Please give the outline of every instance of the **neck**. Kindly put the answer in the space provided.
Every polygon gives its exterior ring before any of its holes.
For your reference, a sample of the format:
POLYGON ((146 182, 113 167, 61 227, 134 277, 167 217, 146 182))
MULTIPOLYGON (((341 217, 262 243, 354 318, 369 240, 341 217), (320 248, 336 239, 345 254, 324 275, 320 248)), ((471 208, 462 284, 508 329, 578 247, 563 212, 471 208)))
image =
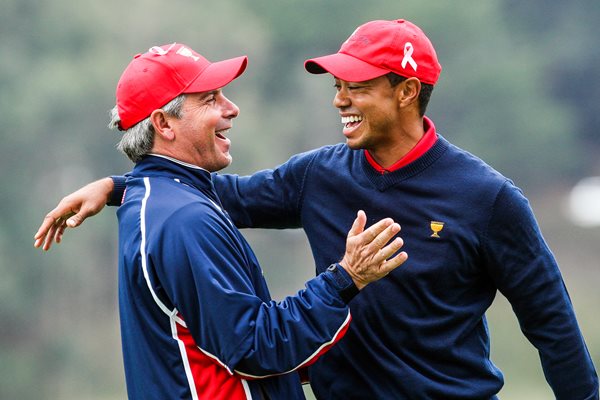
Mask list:
POLYGON ((192 164, 186 162, 171 156, 163 154, 157 153, 152 153, 154 152, 148 154, 151 155, 162 158, 167 159, 178 164, 194 169, 205 170, 205 171, 207 170, 199 166, 192 164))
POLYGON ((372 157, 381 167, 386 168, 391 166, 411 151, 423 136, 425 132, 422 118, 418 118, 407 124, 404 124, 391 134, 389 140, 376 148, 371 149, 367 149, 372 157))

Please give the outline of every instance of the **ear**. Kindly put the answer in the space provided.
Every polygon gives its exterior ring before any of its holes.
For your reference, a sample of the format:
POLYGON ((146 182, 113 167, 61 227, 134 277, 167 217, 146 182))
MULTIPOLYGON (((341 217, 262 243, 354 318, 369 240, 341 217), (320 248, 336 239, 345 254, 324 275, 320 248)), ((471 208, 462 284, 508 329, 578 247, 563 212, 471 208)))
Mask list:
POLYGON ((399 84, 396 88, 400 107, 405 107, 411 105, 418 105, 418 99, 421 89, 421 84, 418 79, 413 77, 414 78, 409 78, 399 84))
POLYGON ((175 139, 175 133, 171 124, 172 118, 167 115, 162 109, 155 109, 151 114, 149 118, 154 128, 156 134, 161 138, 166 141, 171 141, 175 139))

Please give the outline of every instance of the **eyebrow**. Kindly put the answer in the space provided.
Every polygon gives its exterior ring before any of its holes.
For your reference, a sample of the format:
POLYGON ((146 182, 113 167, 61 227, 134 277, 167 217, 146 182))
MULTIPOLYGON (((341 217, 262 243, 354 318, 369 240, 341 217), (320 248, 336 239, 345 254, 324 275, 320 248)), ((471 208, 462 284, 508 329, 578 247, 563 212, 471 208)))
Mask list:
POLYGON ((341 84, 342 81, 347 83, 349 85, 359 85, 363 87, 370 86, 372 86, 372 84, 371 80, 365 81, 356 82, 354 81, 346 81, 336 78, 334 80, 334 84, 341 84))
POLYGON ((216 89, 214 90, 202 93, 201 96, 197 97, 197 101, 199 102, 203 102, 207 100, 207 98, 208 98, 219 93, 220 89, 216 89))

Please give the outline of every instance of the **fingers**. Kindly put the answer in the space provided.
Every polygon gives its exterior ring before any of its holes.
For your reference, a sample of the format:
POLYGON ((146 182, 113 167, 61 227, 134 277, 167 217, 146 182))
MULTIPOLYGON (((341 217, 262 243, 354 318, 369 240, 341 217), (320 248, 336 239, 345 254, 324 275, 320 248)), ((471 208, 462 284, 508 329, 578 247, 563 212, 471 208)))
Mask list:
POLYGON ((55 238, 55 242, 57 243, 61 243, 65 230, 66 229, 68 224, 68 220, 59 225, 56 231, 55 238))
POLYGON ((60 201, 57 207, 47 214, 34 237, 34 247, 41 247, 45 250, 49 249, 54 241, 60 243, 67 227, 73 228, 79 226, 87 218, 96 214, 101 211, 114 187, 113 182, 111 178, 103 178, 85 186, 65 197, 60 201))
POLYGON ((394 257, 388 260, 382 264, 380 271, 386 275, 388 274, 396 268, 401 265, 408 259, 408 254, 404 251, 399 253, 394 257))
POLYGON ((58 232, 60 231, 60 227, 65 224, 63 220, 61 220, 61 221, 54 224, 47 233, 43 248, 46 251, 48 251, 52 245, 53 242, 60 243, 59 236, 58 232))
POLYGON ((381 249, 377 254, 378 258, 382 263, 385 261, 394 254, 402 247, 404 243, 402 238, 398 237, 386 246, 381 249))
POLYGON ((43 242, 43 247, 42 247, 44 251, 48 251, 51 247, 53 242, 55 241, 59 244, 61 237, 59 237, 61 229, 64 231, 65 222, 64 218, 58 218, 55 222, 48 230, 45 235, 43 242))
POLYGON ((371 245, 377 249, 382 249, 400 230, 400 225, 396 223, 392 223, 392 224, 388 226, 382 231, 371 241, 371 245))
POLYGON ((363 210, 359 210, 351 228, 349 232, 348 233, 348 238, 350 238, 358 235, 363 232, 366 225, 367 220, 365 212, 363 210))
MULTIPOLYGON (((44 238, 46 234, 50 228, 55 222, 57 218, 54 217, 52 212, 50 212, 44 219, 41 225, 38 229, 38 230, 34 236, 35 242, 37 244, 39 239, 44 238)), ((39 247, 40 246, 36 245, 35 247, 39 247)))
POLYGON ((34 247, 38 248, 41 247, 46 251, 50 249, 53 241, 60 243, 67 223, 67 218, 74 216, 75 212, 74 212, 70 203, 63 200, 59 204, 58 206, 47 214, 35 235, 34 236, 34 247))
POLYGON ((57 226, 61 224, 62 220, 61 218, 55 218, 51 212, 45 217, 43 222, 36 233, 34 237, 34 247, 38 248, 42 246, 44 250, 48 250, 54 237, 57 227, 57 226))
MULTIPOLYGON (((374 241, 388 228, 394 224, 392 218, 384 218, 373 225, 360 234, 360 242, 365 245, 374 241)), ((393 235, 399 231, 399 225, 395 224, 398 227, 395 233, 388 237, 388 239, 381 243, 378 247, 382 247, 393 235)), ((378 240, 383 240, 382 238, 378 240)), ((365 217, 366 220, 366 214, 365 217)))

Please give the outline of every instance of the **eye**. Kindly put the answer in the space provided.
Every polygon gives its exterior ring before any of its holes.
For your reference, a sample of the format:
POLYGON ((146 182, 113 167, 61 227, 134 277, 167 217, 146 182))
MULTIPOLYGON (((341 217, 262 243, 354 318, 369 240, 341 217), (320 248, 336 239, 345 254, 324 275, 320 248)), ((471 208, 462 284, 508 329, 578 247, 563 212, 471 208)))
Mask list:
POLYGON ((341 87, 341 85, 337 83, 334 83, 333 87, 337 90, 335 91, 339 91, 341 87))
POLYGON ((216 102, 219 94, 220 93, 216 91, 212 91, 212 92, 207 93, 201 100, 203 104, 212 104, 216 102))

